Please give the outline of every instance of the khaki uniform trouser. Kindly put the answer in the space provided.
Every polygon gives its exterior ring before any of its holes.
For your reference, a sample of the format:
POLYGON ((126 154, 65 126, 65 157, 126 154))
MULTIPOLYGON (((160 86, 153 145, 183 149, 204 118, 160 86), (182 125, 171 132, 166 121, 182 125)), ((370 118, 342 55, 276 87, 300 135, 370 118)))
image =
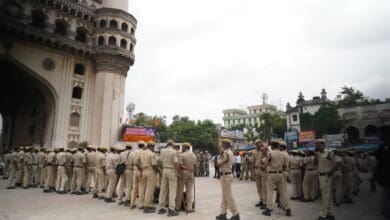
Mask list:
POLYGON ((131 170, 126 169, 119 179, 117 193, 118 197, 118 201, 122 201, 123 196, 125 193, 124 201, 130 200, 133 182, 133 171, 131 170))
POLYGON ((304 177, 302 186, 303 190, 304 199, 314 199, 314 183, 316 175, 316 171, 311 171, 307 170, 304 177))
POLYGON ((289 209, 289 206, 287 201, 286 188, 286 182, 285 175, 282 173, 270 173, 268 174, 267 185, 267 208, 272 210, 274 204, 273 200, 274 196, 274 186, 276 186, 278 193, 279 191, 280 201, 282 205, 285 209, 289 209))
POLYGON ((140 185, 140 198, 142 194, 143 196, 143 203, 141 203, 141 198, 140 201, 140 206, 143 207, 151 207, 156 183, 156 173, 152 167, 150 167, 143 170, 140 185))
POLYGON ((50 186, 53 186, 53 179, 54 171, 55 167, 51 166, 49 166, 49 165, 45 167, 46 173, 45 184, 44 189, 48 190, 50 186))
POLYGON ((296 169, 291 169, 293 170, 290 170, 291 183, 292 187, 292 197, 297 198, 297 197, 301 197, 302 193, 301 187, 302 185, 302 174, 300 169, 294 170, 296 169))
POLYGON ((44 164, 38 164, 37 172, 38 180, 37 184, 40 186, 44 186, 45 182, 46 173, 46 169, 44 164))
POLYGON ((263 184, 262 177, 262 171, 259 169, 255 169, 255 176, 254 176, 256 184, 256 187, 258 195, 260 201, 265 202, 264 197, 262 197, 262 192, 263 188, 267 187, 265 185, 261 185, 263 184))
POLYGON ((17 176, 16 183, 23 183, 24 173, 23 175, 24 171, 24 164, 21 162, 18 163, 17 176))
POLYGON ((9 163, 8 162, 5 164, 3 176, 4 178, 8 178, 9 176, 9 163))
POLYGON ((90 190, 92 180, 93 178, 95 183, 96 181, 96 179, 92 177, 94 177, 94 173, 95 169, 93 166, 86 166, 88 167, 84 170, 86 171, 84 175, 85 183, 85 189, 88 193, 90 190))
POLYGON ((345 199, 344 198, 348 199, 352 199, 352 195, 353 183, 352 178, 353 180, 352 173, 353 172, 347 172, 343 174, 342 182, 341 199, 345 199))
POLYGON ((39 181, 38 169, 38 165, 32 165, 31 175, 31 179, 30 181, 32 185, 33 183, 36 187, 38 185, 39 181))
POLYGON ((320 186, 321 191, 322 195, 321 207, 320 212, 320 216, 326 218, 327 215, 331 215, 331 183, 332 179, 331 177, 323 176, 319 176, 320 186))
POLYGON ((75 191, 80 192, 81 190, 84 175, 83 174, 83 168, 79 167, 75 167, 73 168, 72 183, 71 190, 77 190, 75 191))
MULTIPOLYGON (((132 187, 131 196, 132 203, 136 201, 135 200, 139 192, 141 177, 141 172, 137 169, 135 169, 133 173, 133 183, 132 187)), ((131 204, 132 207, 135 204, 131 204)), ((140 205, 142 205, 141 202, 140 205)))
POLYGON ((335 189, 335 191, 334 198, 336 203, 340 203, 341 202, 341 198, 342 184, 343 176, 341 172, 335 172, 334 176, 333 176, 331 185, 331 189, 335 189))
POLYGON ((9 164, 8 171, 9 178, 8 181, 8 186, 11 187, 15 187, 16 179, 17 169, 15 164, 9 164))
POLYGON ((174 210, 175 208, 177 189, 177 173, 175 169, 168 168, 164 168, 163 171, 162 176, 162 180, 159 198, 159 206, 160 208, 164 208, 166 203, 168 192, 169 190, 169 200, 168 198, 169 204, 169 209, 174 210))
POLYGON ((56 187, 57 185, 56 190, 59 191, 63 191, 65 190, 65 186, 68 180, 68 176, 66 175, 66 171, 64 166, 58 166, 57 171, 57 182, 56 187))
POLYGON ((194 177, 193 173, 188 172, 186 171, 182 171, 182 174, 178 181, 178 184, 177 189, 178 187, 176 198, 176 208, 179 209, 183 201, 183 194, 185 188, 186 196, 185 207, 184 207, 187 211, 192 210, 193 196, 194 177))
POLYGON ((31 167, 31 165, 23 165, 23 187, 28 187, 30 183, 31 167))
POLYGON ((106 198, 112 198, 114 190, 116 185, 117 177, 115 173, 115 169, 107 169, 107 175, 108 183, 106 191, 106 198))
MULTIPOLYGON (((71 187, 73 186, 72 185, 75 178, 74 179, 73 169, 71 165, 66 165, 65 167, 65 171, 68 178, 68 181, 65 186, 65 189, 70 190, 75 189, 71 187)), ((76 185, 75 183, 74 186, 76 185)))
POLYGON ((229 175, 224 175, 220 177, 222 192, 222 197, 220 211, 221 209, 221 214, 223 214, 227 213, 227 209, 228 209, 232 212, 233 216, 234 216, 238 214, 238 210, 234 199, 233 196, 231 187, 233 179, 233 175, 231 174, 229 175))
POLYGON ((100 168, 95 168, 95 171, 96 181, 94 181, 95 186, 94 187, 94 193, 100 193, 99 197, 100 196, 102 196, 103 188, 104 190, 106 186, 105 183, 105 176, 104 171, 102 167, 98 167, 100 168))
POLYGON ((243 166, 241 166, 241 172, 240 179, 248 179, 249 177, 249 166, 245 165, 243 166))

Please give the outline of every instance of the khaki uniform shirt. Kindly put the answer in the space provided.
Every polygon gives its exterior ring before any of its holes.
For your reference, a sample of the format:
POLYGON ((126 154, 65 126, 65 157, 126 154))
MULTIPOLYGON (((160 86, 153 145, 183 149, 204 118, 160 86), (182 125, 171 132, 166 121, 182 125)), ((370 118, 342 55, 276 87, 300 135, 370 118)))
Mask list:
POLYGON ((97 152, 96 154, 95 163, 96 168, 104 168, 106 165, 106 156, 105 154, 101 152, 97 152))
POLYGON ((284 153, 279 150, 274 150, 269 153, 268 171, 271 172, 277 171, 280 172, 287 168, 288 164, 288 160, 286 157, 284 153))
POLYGON ((137 162, 142 169, 152 168, 152 167, 157 165, 157 160, 155 155, 150 149, 146 149, 142 151, 141 151, 139 155, 139 158, 137 162))
POLYGON ((292 155, 289 158, 290 169, 291 169, 295 170, 300 169, 301 165, 302 167, 302 162, 301 157, 292 155))
POLYGON ((71 167, 73 163, 73 155, 75 155, 69 152, 65 152, 65 156, 66 160, 65 164, 67 167, 71 167))
POLYGON ((56 165, 56 162, 57 156, 55 152, 50 152, 47 156, 47 164, 50 165, 56 165))
POLYGON ((164 169, 165 168, 176 168, 175 163, 178 163, 177 151, 172 148, 172 146, 168 146, 167 148, 161 150, 160 159, 162 163, 164 169))
POLYGON ((319 152, 317 153, 318 165, 318 170, 320 174, 322 173, 326 173, 330 171, 334 168, 335 164, 335 156, 333 152, 328 150, 324 150, 323 152, 319 152))
POLYGON ((315 156, 308 156, 303 159, 305 160, 303 160, 306 167, 306 170, 312 170, 317 169, 317 167, 315 163, 314 164, 315 159, 315 156))
POLYGON ((76 152, 73 156, 73 162, 74 167, 82 168, 87 161, 86 158, 85 154, 78 151, 79 152, 76 152))
POLYGON ((143 151, 143 149, 139 149, 135 151, 136 152, 131 153, 129 157, 131 157, 130 160, 132 162, 133 168, 134 170, 138 170, 138 168, 139 167, 135 166, 136 162, 140 159, 139 158, 141 151, 143 151))
POLYGON ((21 151, 17 153, 18 155, 18 161, 19 163, 23 163, 24 157, 25 152, 23 151, 21 151))
POLYGON ((233 153, 231 149, 227 149, 223 151, 217 163, 219 167, 219 171, 222 172, 231 172, 231 170, 233 162, 233 153))
POLYGON ((97 153, 93 151, 89 152, 86 155, 86 162, 87 166, 91 167, 95 166, 95 164, 97 153))
POLYGON ((183 152, 179 158, 179 163, 181 166, 182 171, 193 173, 195 164, 196 164, 196 159, 197 159, 194 153, 188 150, 185 152, 183 152))
POLYGON ((18 153, 17 152, 13 152, 10 157, 10 163, 12 163, 16 165, 18 162, 18 153))
POLYGON ((43 152, 39 152, 37 155, 37 163, 41 165, 45 165, 47 161, 47 154, 46 154, 43 152))
POLYGON ((63 152, 59 152, 57 155, 57 164, 63 166, 61 165, 65 165, 67 161, 67 157, 65 153, 63 152))
POLYGON ((107 171, 109 169, 115 169, 119 162, 119 155, 117 154, 115 154, 111 152, 107 155, 106 160, 106 167, 107 171))
POLYGON ((133 164, 131 154, 132 154, 130 150, 126 150, 122 152, 121 152, 119 156, 120 158, 120 163, 125 163, 127 171, 128 170, 133 170, 133 164))
POLYGON ((24 164, 27 165, 32 165, 33 161, 33 160, 32 156, 30 152, 28 152, 24 154, 24 158, 23 161, 24 159, 24 164))

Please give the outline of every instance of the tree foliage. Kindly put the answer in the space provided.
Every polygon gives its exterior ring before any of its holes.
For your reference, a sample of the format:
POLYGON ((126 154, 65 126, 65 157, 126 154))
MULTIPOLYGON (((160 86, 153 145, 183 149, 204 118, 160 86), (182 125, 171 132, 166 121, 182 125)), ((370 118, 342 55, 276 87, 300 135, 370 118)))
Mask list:
POLYGON ((256 130, 259 134, 259 138, 260 138, 264 140, 271 140, 271 136, 272 137, 280 138, 284 136, 284 132, 286 131, 286 119, 281 117, 279 114, 266 112, 260 115, 260 124, 256 129, 256 130))
POLYGON ((338 102, 339 106, 349 106, 365 104, 369 104, 370 102, 367 97, 365 97, 363 93, 361 91, 357 90, 356 91, 353 87, 349 87, 345 86, 340 89, 342 89, 340 93, 342 99, 338 102))

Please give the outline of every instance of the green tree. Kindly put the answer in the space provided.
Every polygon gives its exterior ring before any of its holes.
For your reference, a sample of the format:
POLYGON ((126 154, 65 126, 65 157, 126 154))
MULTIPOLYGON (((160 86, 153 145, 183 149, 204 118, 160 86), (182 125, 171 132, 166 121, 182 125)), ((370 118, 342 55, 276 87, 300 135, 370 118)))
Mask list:
POLYGON ((256 129, 256 130, 259 134, 259 138, 270 141, 272 137, 276 137, 280 138, 284 136, 284 132, 286 131, 286 119, 281 117, 279 114, 275 113, 269 113, 267 112, 260 115, 260 124, 256 129))
POLYGON ((311 115, 311 114, 307 112, 308 113, 302 113, 299 115, 300 121, 301 130, 303 131, 312 130, 314 129, 314 122, 313 115, 311 115))
POLYGON ((321 137, 325 134, 336 134, 340 132, 344 124, 343 120, 339 117, 338 112, 336 107, 331 105, 322 105, 318 111, 315 114, 313 118, 314 129, 315 129, 317 137, 321 137))
POLYGON ((342 99, 338 102, 339 106, 350 106, 362 104, 368 104, 370 103, 367 97, 365 97, 363 93, 361 91, 357 90, 356 91, 353 87, 349 87, 345 86, 343 88, 342 86, 342 91, 340 93, 342 99))

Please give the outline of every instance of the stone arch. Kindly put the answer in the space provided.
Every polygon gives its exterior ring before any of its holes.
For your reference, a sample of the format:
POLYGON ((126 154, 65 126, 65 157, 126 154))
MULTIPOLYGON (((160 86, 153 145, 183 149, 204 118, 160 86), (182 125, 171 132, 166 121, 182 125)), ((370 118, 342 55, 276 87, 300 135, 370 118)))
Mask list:
POLYGON ((121 25, 121 30, 127 32, 128 32, 128 26, 124 21, 121 25))
POLYGON ((99 21, 99 28, 104 28, 108 25, 107 24, 106 20, 103 19, 99 21))
POLYGON ((98 39, 98 45, 104 45, 105 43, 105 37, 103 36, 99 36, 98 39))
POLYGON ((80 99, 82 98, 82 94, 83 90, 80 86, 75 86, 72 91, 72 98, 76 99, 80 99))
POLYGON ((371 124, 367 125, 364 129, 364 136, 367 137, 378 137, 379 135, 379 128, 377 126, 371 124))
POLYGON ((9 150, 11 145, 13 147, 32 145, 45 146, 51 146, 54 132, 56 105, 56 101, 58 96, 55 90, 49 82, 41 76, 9 55, 0 55, 0 65, 2 68, 0 76, 0 113, 3 118, 3 127, 4 131, 1 138, 0 151, 9 150))
POLYGON ((87 43, 88 35, 88 33, 86 29, 82 27, 78 27, 76 30, 76 35, 75 40, 83 43, 87 43))
POLYGON ((57 19, 55 22, 55 28, 54 33, 57 34, 64 36, 67 36, 68 34, 69 23, 62 19, 57 19))
POLYGON ((127 47, 127 41, 125 39, 121 39, 120 43, 120 47, 124 49, 128 48, 127 47))
POLYGON ((110 36, 108 40, 108 44, 111 46, 117 46, 116 37, 112 36, 110 36))
POLYGON ((45 13, 40 10, 33 10, 31 13, 31 26, 41 29, 45 29, 46 27, 46 22, 48 17, 45 13))
POLYGON ((130 45, 129 49, 132 53, 134 49, 134 46, 131 42, 130 45))
POLYGON ((109 27, 112 28, 118 28, 118 23, 115 19, 111 19, 109 23, 109 27))
POLYGON ((347 127, 345 131, 345 132, 347 135, 347 139, 350 143, 354 144, 358 142, 359 140, 359 132, 358 128, 352 125, 348 127, 347 127))

